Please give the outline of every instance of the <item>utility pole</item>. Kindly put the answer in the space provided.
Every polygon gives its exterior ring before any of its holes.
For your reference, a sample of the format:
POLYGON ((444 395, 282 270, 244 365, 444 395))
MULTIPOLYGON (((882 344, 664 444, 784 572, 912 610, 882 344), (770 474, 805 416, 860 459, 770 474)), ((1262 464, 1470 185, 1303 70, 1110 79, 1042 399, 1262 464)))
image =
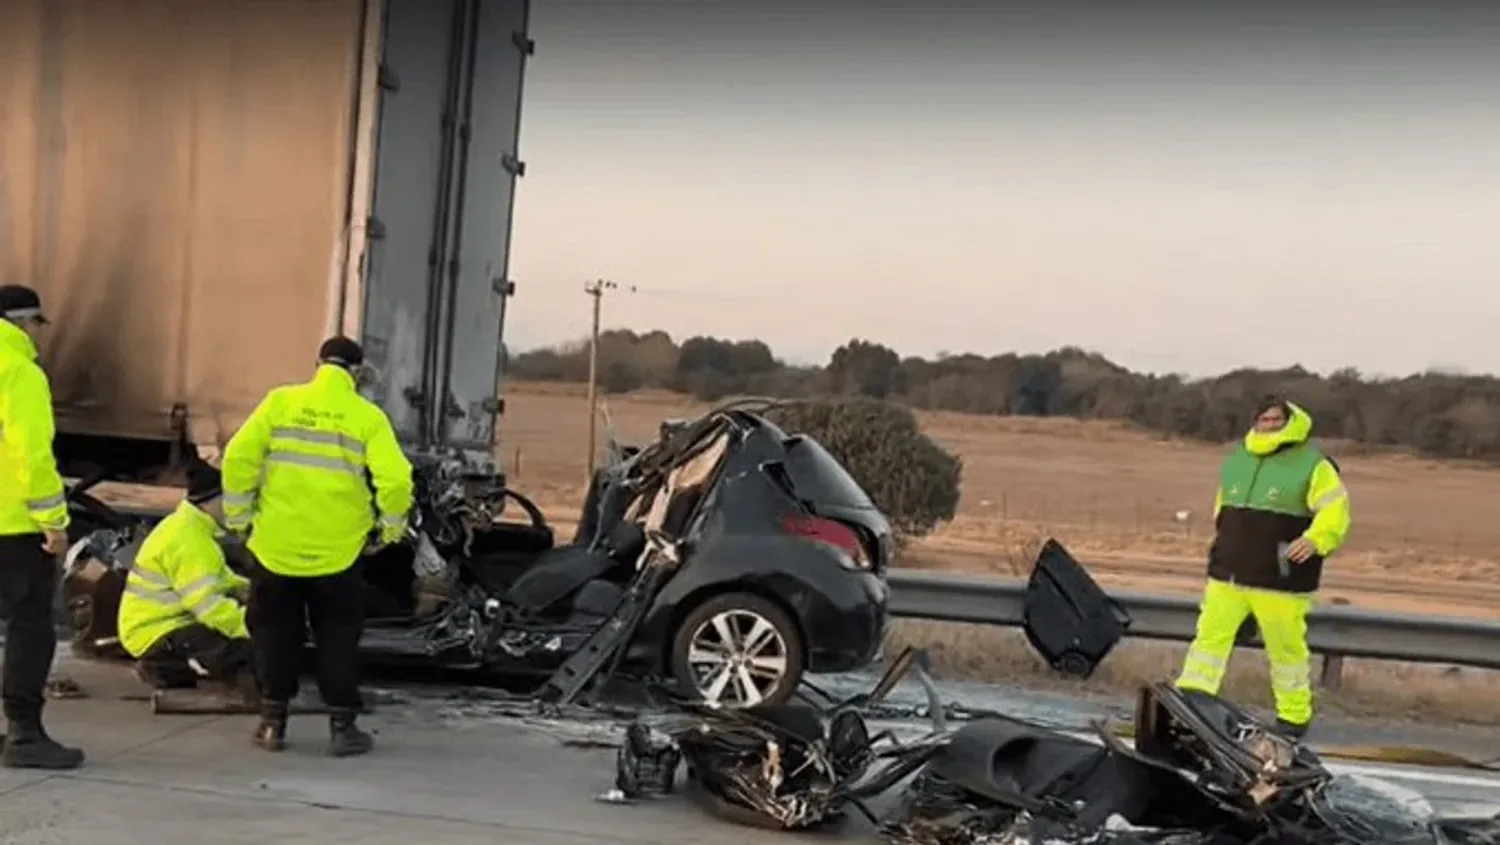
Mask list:
POLYGON ((587 387, 588 425, 587 455, 585 489, 592 485, 595 468, 597 405, 596 395, 597 385, 598 345, 600 330, 602 299, 605 291, 618 289, 618 284, 601 278, 585 285, 584 290, 592 299, 592 324, 589 351, 589 371, 587 387))

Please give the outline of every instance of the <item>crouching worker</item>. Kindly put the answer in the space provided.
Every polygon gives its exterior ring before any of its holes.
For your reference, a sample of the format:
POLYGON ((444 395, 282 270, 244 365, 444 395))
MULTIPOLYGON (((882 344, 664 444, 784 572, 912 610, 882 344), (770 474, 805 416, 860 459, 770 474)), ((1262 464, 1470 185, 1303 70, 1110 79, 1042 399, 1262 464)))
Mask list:
POLYGON ((251 644, 243 601, 250 583, 230 569, 218 540, 222 533, 222 491, 219 471, 206 465, 191 470, 186 499, 147 536, 129 573, 119 609, 118 628, 122 647, 137 660, 137 676, 155 689, 195 688, 200 680, 222 684, 253 706, 258 706, 251 644))

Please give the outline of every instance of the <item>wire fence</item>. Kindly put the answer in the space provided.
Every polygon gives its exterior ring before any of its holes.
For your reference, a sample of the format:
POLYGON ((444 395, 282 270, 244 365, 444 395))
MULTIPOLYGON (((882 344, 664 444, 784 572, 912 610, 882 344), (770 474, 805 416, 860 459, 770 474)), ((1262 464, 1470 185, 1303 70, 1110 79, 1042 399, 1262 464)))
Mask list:
MULTIPOLYGON (((964 523, 993 521, 998 525, 1037 525, 1051 530, 1111 535, 1122 541, 1205 543, 1213 536, 1212 501, 1195 501, 1187 496, 1175 499, 1160 495, 1125 497, 1103 493, 1061 494, 1055 491, 1004 490, 979 496, 967 495, 959 510, 964 523)), ((1391 519, 1375 513, 1364 517, 1356 509, 1356 522, 1345 549, 1349 552, 1365 552, 1401 557, 1435 556, 1500 561, 1500 519, 1479 524, 1467 524, 1457 518, 1391 519)))
MULTIPOLYGON (((1026 528, 1056 533, 1060 539, 1086 534, 1099 543, 1126 548, 1133 545, 1188 552, 1200 551, 1213 535, 1212 502, 1198 486, 1156 494, 1121 495, 1120 488, 1128 486, 1130 478, 1101 478, 1098 491, 1083 492, 1025 485, 966 489, 960 503, 959 520, 946 531, 980 540, 991 534, 998 543, 1010 530, 1026 528)), ((1473 522, 1429 504, 1411 510, 1422 517, 1398 518, 1356 506, 1356 522, 1344 552, 1389 559, 1393 564, 1420 558, 1450 558, 1493 562, 1500 578, 1500 520, 1473 522)), ((582 450, 555 454, 513 443, 501 457, 512 480, 528 487, 566 487, 582 496, 582 450)))

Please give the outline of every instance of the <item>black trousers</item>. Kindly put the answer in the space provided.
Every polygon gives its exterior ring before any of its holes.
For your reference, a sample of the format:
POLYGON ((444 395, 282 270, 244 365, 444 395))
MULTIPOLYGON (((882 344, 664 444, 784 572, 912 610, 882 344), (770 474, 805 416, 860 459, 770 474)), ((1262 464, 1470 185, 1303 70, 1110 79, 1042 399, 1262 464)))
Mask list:
POLYGON ((249 640, 232 638, 201 624, 192 624, 174 631, 160 638, 138 659, 138 667, 147 680, 156 688, 192 688, 201 679, 227 683, 234 683, 241 674, 252 668, 254 656, 249 640))
POLYGON ((250 576, 252 584, 247 619, 254 648, 256 665, 264 697, 269 702, 289 702, 297 693, 307 631, 310 626, 315 650, 315 670, 321 698, 331 708, 356 710, 362 705, 358 687, 358 647, 364 624, 364 585, 361 567, 357 564, 333 576, 293 577, 274 574, 257 565, 250 576))
POLYGON ((8 620, 4 649, 3 679, 0 684, 4 715, 11 720, 39 719, 45 702, 45 689, 57 645, 54 604, 59 570, 56 557, 42 550, 43 535, 35 534, 0 536, 0 615, 8 620))

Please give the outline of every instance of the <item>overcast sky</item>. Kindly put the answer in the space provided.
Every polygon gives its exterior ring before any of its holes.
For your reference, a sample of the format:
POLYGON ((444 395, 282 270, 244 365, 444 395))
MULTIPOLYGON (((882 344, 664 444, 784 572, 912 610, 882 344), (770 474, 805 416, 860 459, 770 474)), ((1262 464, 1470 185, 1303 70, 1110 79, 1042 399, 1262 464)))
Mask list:
POLYGON ((600 275, 639 289, 606 298, 606 325, 764 339, 783 357, 818 363, 851 335, 881 341, 904 353, 1028 351, 1081 344, 1137 369, 1209 373, 1244 365, 1352 366, 1395 374, 1439 366, 1500 373, 1500 3, 1440 15, 1439 4, 1415 4, 1423 15, 1369 12, 1344 3, 1339 15, 1202 3, 1195 13, 1028 12, 1013 6, 921 0, 839 5, 533 0, 537 53, 529 67, 520 152, 529 167, 518 194, 511 274, 520 282, 507 325, 507 342, 521 348, 583 336, 589 323, 583 281, 600 275))

